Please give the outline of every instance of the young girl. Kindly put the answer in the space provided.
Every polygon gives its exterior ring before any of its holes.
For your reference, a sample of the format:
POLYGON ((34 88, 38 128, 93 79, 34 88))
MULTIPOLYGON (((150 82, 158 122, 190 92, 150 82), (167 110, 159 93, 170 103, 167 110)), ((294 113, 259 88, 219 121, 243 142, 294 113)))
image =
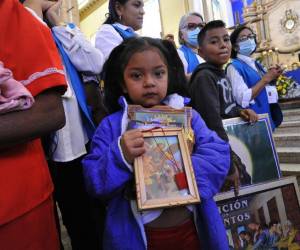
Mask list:
POLYGON ((126 131, 128 122, 127 104, 137 104, 149 108, 155 105, 163 104, 182 109, 184 105, 184 98, 175 93, 184 94, 185 77, 183 67, 175 48, 170 42, 147 38, 131 38, 124 42, 113 50, 107 62, 105 80, 106 103, 111 114, 103 120, 97 130, 93 139, 91 153, 83 160, 85 177, 88 190, 92 195, 107 200, 107 211, 106 226, 104 236, 104 249, 190 249, 229 249, 223 224, 213 197, 218 191, 226 177, 229 166, 229 145, 218 138, 216 134, 208 129, 199 114, 193 110, 192 125, 195 136, 195 144, 191 157, 202 203, 192 206, 153 210, 141 213, 137 211, 136 200, 128 198, 128 185, 134 181, 133 164, 134 158, 142 155, 145 151, 144 141, 141 130, 135 129, 126 131))

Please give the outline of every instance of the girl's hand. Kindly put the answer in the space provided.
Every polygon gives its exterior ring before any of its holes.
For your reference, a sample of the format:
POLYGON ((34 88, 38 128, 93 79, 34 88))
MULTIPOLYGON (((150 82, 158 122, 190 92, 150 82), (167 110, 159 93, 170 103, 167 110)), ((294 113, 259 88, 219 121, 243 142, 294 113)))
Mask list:
POLYGON ((253 123, 257 122, 258 118, 258 116, 253 110, 249 109, 242 109, 240 112, 240 116, 243 120, 248 121, 252 123, 253 123))
POLYGON ((268 70, 268 71, 263 77, 264 81, 265 79, 266 84, 270 83, 271 81, 275 80, 282 74, 283 70, 279 65, 277 65, 272 67, 268 70))
POLYGON ((122 151, 125 158, 128 163, 132 164, 135 158, 145 153, 144 140, 143 135, 140 129, 134 129, 132 130, 127 131, 122 135, 120 143, 122 151))

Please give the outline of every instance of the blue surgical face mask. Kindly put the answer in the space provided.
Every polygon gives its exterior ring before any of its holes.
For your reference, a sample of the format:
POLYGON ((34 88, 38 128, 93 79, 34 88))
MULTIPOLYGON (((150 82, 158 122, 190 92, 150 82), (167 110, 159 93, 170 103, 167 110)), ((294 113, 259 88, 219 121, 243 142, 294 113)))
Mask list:
POLYGON ((239 51, 238 52, 243 55, 248 56, 250 56, 256 49, 256 44, 255 39, 248 39, 244 41, 238 43, 239 47, 239 51))
POLYGON ((198 47, 198 35, 200 31, 200 28, 197 27, 196 29, 192 30, 187 32, 187 42, 191 45, 195 47, 198 47))

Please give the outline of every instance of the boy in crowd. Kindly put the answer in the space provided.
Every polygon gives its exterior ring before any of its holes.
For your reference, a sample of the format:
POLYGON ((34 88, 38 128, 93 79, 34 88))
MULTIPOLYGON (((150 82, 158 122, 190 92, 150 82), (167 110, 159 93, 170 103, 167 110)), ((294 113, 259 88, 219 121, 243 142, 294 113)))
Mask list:
MULTIPOLYGON (((199 48, 198 53, 206 62, 199 65, 192 74, 189 87, 192 107, 199 112, 209 128, 217 133, 223 140, 228 141, 228 137, 222 123, 222 119, 226 119, 236 117, 242 117, 245 121, 255 122, 258 118, 256 113, 249 109, 242 109, 236 104, 233 98, 231 84, 222 67, 227 63, 230 58, 231 50, 231 46, 230 37, 226 29, 223 21, 219 20, 215 20, 206 24, 199 34, 198 37, 199 48)), ((234 158, 239 157, 231 151, 231 167, 228 174, 228 180, 234 182, 235 191, 238 192, 239 182, 246 184, 249 180, 249 175, 246 171, 245 167, 239 167, 234 158)))

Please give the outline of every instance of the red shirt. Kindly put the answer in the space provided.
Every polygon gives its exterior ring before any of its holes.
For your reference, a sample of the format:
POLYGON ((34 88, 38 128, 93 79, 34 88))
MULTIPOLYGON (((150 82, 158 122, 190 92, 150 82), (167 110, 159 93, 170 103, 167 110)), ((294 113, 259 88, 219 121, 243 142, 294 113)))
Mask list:
MULTIPOLYGON (((51 30, 30 14, 17 0, 0 0, 0 61, 4 62, 4 67, 12 70, 15 79, 22 82, 34 96, 50 88, 57 87, 65 87, 65 81, 62 64, 51 34, 51 30)), ((44 155, 41 145, 40 138, 5 150, 0 150, 0 226, 29 211, 37 206, 47 199, 53 191, 53 187, 44 155)))

